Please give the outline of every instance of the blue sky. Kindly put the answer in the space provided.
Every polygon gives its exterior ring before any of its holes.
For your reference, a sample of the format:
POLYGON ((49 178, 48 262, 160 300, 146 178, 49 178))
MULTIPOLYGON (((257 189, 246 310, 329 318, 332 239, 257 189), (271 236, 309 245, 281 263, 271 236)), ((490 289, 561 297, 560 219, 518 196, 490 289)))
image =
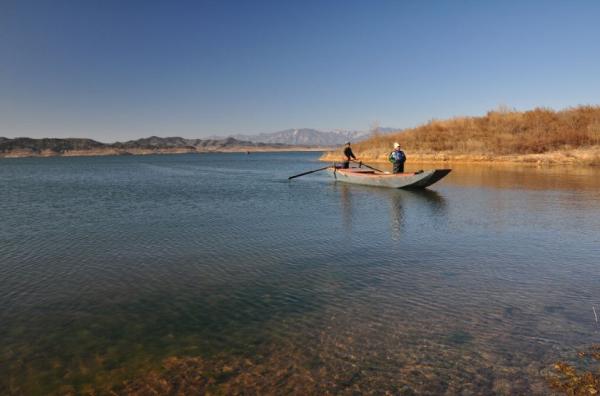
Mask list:
POLYGON ((600 1, 384 1, 220 1, 0 0, 0 136, 63 137, 91 137, 105 142, 153 135, 195 137, 241 133, 269 132, 294 127, 365 129, 377 121, 381 126, 411 127, 435 118, 481 114, 502 104, 523 110, 541 106, 558 109, 583 104, 600 104, 600 1))

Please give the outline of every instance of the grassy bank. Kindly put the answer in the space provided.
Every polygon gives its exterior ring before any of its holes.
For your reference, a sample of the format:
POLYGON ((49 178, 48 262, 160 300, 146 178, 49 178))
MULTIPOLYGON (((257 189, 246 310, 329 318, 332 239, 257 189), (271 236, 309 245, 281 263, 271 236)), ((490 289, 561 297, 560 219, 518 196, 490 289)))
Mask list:
MULTIPOLYGON (((531 111, 521 112, 504 109, 492 111, 481 117, 461 117, 445 120, 433 120, 421 126, 392 134, 376 134, 372 137, 353 146, 355 154, 365 161, 385 161, 395 141, 400 142, 410 161, 498 162, 515 162, 600 165, 600 106, 582 106, 559 111, 539 108, 531 111)), ((328 161, 339 161, 341 157, 341 150, 325 153, 322 159, 328 161)))

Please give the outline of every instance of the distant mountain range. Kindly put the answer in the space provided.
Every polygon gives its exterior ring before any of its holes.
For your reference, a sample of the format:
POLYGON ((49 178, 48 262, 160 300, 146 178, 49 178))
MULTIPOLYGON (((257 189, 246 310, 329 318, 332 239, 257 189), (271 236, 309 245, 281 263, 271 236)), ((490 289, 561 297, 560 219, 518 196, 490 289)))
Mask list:
POLYGON ((110 144, 102 143, 91 139, 69 138, 65 139, 53 138, 36 139, 28 138, 16 138, 12 139, 0 137, 0 157, 54 156, 84 156, 107 155, 135 155, 169 153, 219 152, 285 150, 290 150, 299 148, 282 144, 272 143, 258 143, 239 140, 232 137, 219 139, 187 139, 179 137, 171 137, 163 138, 154 136, 146 138, 110 144))
MULTIPOLYGON (((322 131, 306 128, 301 129, 291 129, 270 133, 265 133, 254 135, 236 135, 225 138, 219 137, 212 137, 205 139, 188 139, 180 137, 168 137, 164 138, 155 136, 134 140, 109 144, 82 138, 45 138, 41 139, 25 138, 10 138, 0 137, 0 157, 55 156, 127 155, 134 154, 175 153, 220 151, 256 151, 330 148, 342 145, 348 141, 356 142, 371 137, 372 132, 342 130, 330 131, 322 131)), ((398 130, 394 128, 379 128, 378 133, 387 133, 398 130)))
POLYGON ((243 141, 232 137, 213 139, 189 139, 178 137, 169 137, 165 138, 154 136, 150 137, 124 142, 116 142, 109 146, 121 149, 153 149, 176 148, 212 149, 218 148, 237 147, 256 147, 262 145, 247 141, 243 141))
MULTIPOLYGON (((368 131, 340 130, 328 131, 321 131, 314 129, 304 128, 298 129, 288 129, 271 133, 264 133, 253 135, 244 135, 242 134, 232 135, 233 138, 260 143, 297 145, 316 146, 338 146, 350 141, 354 142, 366 139, 372 135, 372 132, 368 131)), ((398 131, 398 128, 378 128, 378 132, 383 134, 398 131)))

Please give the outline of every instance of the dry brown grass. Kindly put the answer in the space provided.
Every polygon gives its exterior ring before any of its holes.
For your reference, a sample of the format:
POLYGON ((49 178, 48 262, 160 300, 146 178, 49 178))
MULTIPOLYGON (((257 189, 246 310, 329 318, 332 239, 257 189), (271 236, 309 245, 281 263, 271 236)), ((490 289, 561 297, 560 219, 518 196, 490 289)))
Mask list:
MULTIPOLYGON (((492 160, 496 157, 517 156, 527 157, 542 154, 568 152, 575 150, 596 150, 600 144, 600 106, 581 106, 559 111, 542 108, 524 112, 520 112, 503 108, 489 112, 483 117, 459 117, 447 120, 433 120, 421 126, 393 134, 377 134, 369 139, 354 145, 354 152, 364 159, 384 159, 392 148, 394 142, 398 141, 409 157, 414 159, 416 155, 426 157, 442 155, 443 159, 450 159, 462 156, 492 160)), ((591 160, 592 164, 599 160, 591 160)))

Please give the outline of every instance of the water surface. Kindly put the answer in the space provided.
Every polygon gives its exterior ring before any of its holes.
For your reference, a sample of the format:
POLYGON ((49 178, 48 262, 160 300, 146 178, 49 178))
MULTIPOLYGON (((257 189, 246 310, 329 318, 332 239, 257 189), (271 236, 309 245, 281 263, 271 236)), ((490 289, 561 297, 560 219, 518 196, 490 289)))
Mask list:
POLYGON ((147 382, 147 372, 162 374, 167 358, 184 359, 181 365, 202 364, 202 376, 210 378, 208 390, 230 393, 248 388, 258 393, 311 393, 338 392, 547 394, 544 377, 554 361, 573 355, 574 350, 600 340, 592 306, 600 313, 600 170, 584 169, 462 166, 425 192, 394 190, 339 184, 324 172, 288 181, 287 176, 323 166, 315 153, 265 153, 0 160, 0 394, 37 394, 121 390, 124 383, 147 382))

